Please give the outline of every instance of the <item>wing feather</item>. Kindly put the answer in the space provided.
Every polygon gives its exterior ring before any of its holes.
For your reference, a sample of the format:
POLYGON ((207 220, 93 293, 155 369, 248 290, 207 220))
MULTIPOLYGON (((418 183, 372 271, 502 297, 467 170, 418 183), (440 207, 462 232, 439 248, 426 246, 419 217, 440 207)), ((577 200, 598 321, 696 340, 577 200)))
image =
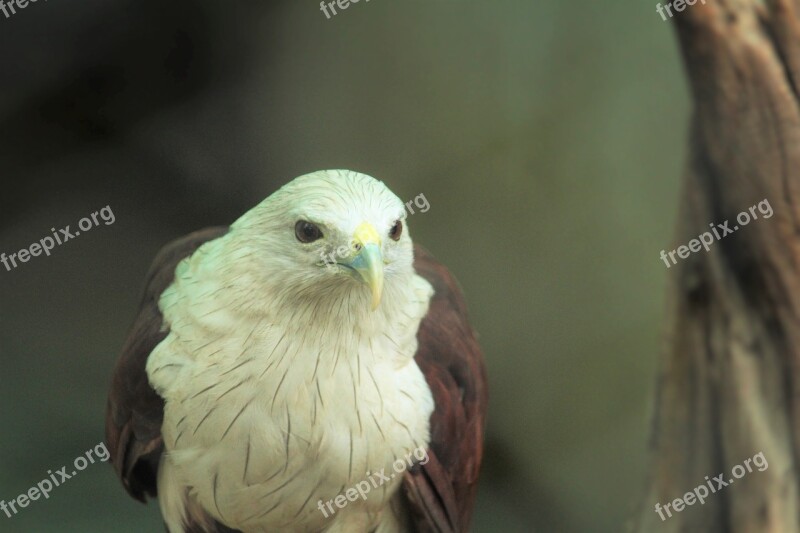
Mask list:
POLYGON ((475 335, 468 321, 468 313, 461 289, 453 276, 423 248, 415 246, 415 269, 435 288, 435 294, 418 333, 419 347, 415 359, 423 372, 433 395, 435 408, 431 418, 431 441, 428 453, 429 461, 407 472, 404 481, 404 490, 412 511, 412 520, 418 532, 463 532, 468 530, 473 510, 483 450, 483 442, 488 398, 486 373, 482 354, 475 335))
POLYGON ((114 468, 131 496, 143 502, 157 494, 156 480, 159 461, 163 448, 161 433, 164 403, 149 384, 145 369, 149 354, 168 335, 158 305, 158 300, 163 291, 172 283, 176 266, 184 258, 190 255, 204 243, 226 234, 228 227, 215 227, 192 233, 165 246, 156 257, 148 273, 139 311, 114 370, 107 406, 106 423, 106 439, 114 468))

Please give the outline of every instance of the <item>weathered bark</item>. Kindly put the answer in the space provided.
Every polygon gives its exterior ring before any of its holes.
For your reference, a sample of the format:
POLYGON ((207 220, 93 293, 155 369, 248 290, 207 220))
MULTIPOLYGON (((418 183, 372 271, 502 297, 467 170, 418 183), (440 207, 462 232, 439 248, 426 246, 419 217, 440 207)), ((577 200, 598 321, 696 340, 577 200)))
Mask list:
POLYGON ((766 198, 775 212, 770 219, 760 218, 713 243, 709 252, 695 252, 669 269, 668 324, 661 362, 651 445, 651 472, 634 528, 643 532, 800 532, 800 469, 800 205, 800 0, 709 0, 688 7, 674 18, 694 101, 688 167, 685 174, 675 246, 686 243, 728 219, 733 230, 737 215, 766 198), (654 504, 665 505, 723 472, 725 482, 733 478, 730 469, 762 451, 769 465, 765 471, 755 470, 708 497, 704 505, 697 503, 661 521, 654 504))

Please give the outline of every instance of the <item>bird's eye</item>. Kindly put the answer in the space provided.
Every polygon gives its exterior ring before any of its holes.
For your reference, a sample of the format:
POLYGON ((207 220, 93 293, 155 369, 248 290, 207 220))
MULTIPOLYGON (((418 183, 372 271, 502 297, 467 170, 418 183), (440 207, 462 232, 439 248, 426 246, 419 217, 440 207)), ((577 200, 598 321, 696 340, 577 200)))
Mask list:
POLYGON ((389 231, 389 235, 392 240, 397 241, 401 238, 403 228, 402 221, 397 220, 389 231))
POLYGON ((318 226, 308 221, 300 220, 295 224, 295 233, 296 237, 300 242, 307 243, 313 242, 323 237, 322 232, 318 226))

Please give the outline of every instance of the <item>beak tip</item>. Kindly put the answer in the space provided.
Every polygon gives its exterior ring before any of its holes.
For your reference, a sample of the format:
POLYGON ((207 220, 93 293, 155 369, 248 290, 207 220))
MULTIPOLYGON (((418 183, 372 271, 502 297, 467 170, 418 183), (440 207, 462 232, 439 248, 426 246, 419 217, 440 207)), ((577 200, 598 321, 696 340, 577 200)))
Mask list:
POLYGON ((379 307, 381 300, 382 292, 382 288, 374 288, 372 295, 371 306, 371 310, 374 311, 379 307))

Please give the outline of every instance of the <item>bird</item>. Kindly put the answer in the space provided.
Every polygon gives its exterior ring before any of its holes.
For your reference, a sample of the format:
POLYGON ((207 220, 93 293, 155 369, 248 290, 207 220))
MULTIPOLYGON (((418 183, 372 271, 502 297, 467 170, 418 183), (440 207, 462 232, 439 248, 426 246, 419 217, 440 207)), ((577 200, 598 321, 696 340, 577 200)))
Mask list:
POLYGON ((143 502, 155 497, 169 533, 208 532, 468 532, 473 512, 483 452, 488 395, 485 363, 459 283, 432 254, 411 240, 404 203, 380 180, 351 170, 323 170, 300 176, 286 183, 227 227, 201 229, 167 245, 158 253, 148 273, 140 307, 113 370, 106 411, 106 440, 113 466, 129 496, 143 502))

